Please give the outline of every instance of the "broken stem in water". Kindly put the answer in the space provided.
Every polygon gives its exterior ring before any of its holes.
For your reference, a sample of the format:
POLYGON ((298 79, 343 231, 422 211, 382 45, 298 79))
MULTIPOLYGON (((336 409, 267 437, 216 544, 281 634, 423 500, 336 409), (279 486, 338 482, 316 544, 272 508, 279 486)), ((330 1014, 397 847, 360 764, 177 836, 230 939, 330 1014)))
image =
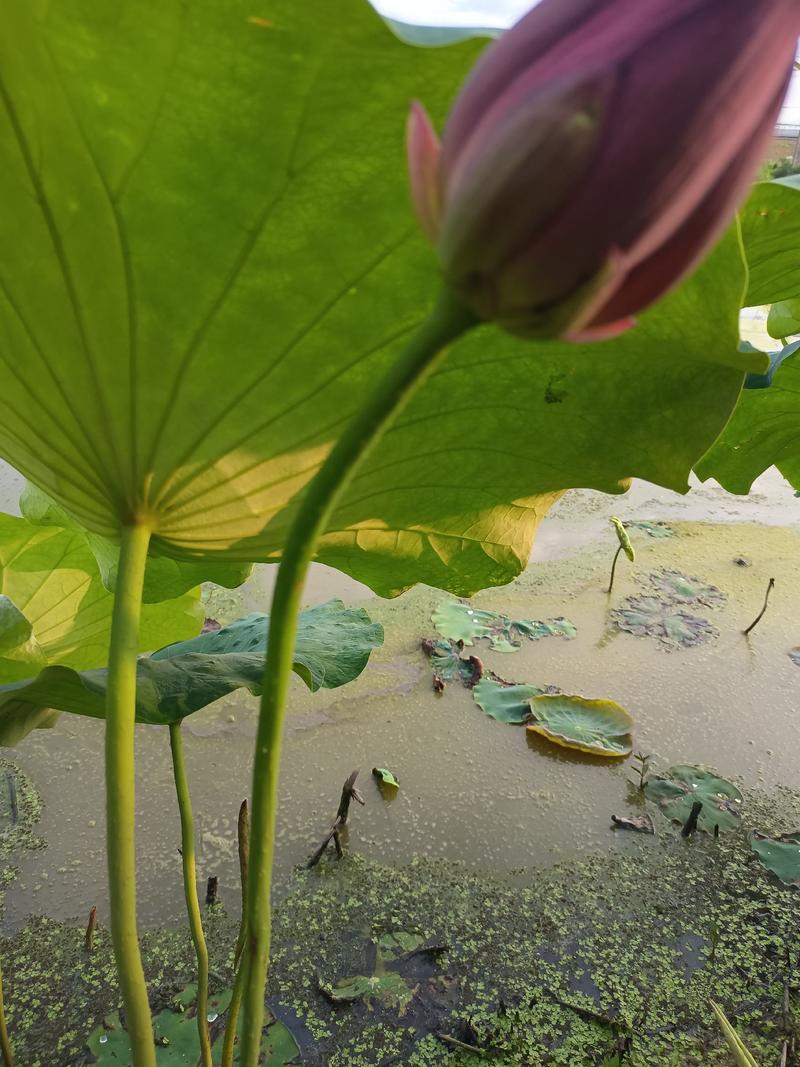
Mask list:
POLYGON ((136 901, 134 738, 135 727, 138 636, 145 570, 151 530, 148 526, 138 524, 123 527, 109 651, 105 733, 106 829, 111 935, 124 1008, 133 1067, 156 1067, 154 1036, 138 938, 136 901))
POLYGON ((197 1025, 200 1047, 200 1067, 212 1067, 212 1054, 208 1023, 209 958, 203 927, 197 887, 194 823, 188 781, 186 772, 180 721, 169 725, 173 772, 181 824, 181 847, 185 902, 197 963, 197 987, 196 1010, 197 1025))
POLYGON ((307 488, 299 504, 285 544, 272 601, 271 618, 253 770, 252 805, 252 829, 247 902, 247 937, 241 964, 244 971, 242 1034, 239 1061, 241 1067, 256 1067, 260 1053, 265 987, 271 939, 271 882, 282 734, 289 681, 292 669, 297 619, 306 573, 335 505, 368 451, 444 353, 449 344, 476 324, 475 318, 446 291, 403 353, 392 359, 385 374, 351 420, 307 488))
POLYGON ((767 610, 770 594, 775 584, 775 579, 770 577, 766 591, 763 606, 760 612, 754 620, 743 632, 745 636, 749 635, 750 633, 760 621, 767 610))

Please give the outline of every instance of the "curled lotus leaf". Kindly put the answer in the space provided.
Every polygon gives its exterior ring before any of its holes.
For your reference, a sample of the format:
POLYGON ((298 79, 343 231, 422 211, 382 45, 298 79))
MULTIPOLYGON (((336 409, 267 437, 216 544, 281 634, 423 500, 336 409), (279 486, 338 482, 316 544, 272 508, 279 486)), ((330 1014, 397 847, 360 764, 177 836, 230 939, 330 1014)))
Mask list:
POLYGON ((513 619, 505 615, 488 610, 475 608, 462 601, 449 600, 441 602, 431 617, 436 630, 450 640, 461 641, 466 645, 474 645, 477 640, 488 640, 493 651, 514 652, 521 647, 523 637, 536 641, 548 636, 560 636, 566 639, 573 639, 578 634, 575 626, 565 618, 556 618, 548 621, 513 619))
POLYGON ((631 562, 635 562, 635 553, 634 549, 622 520, 615 516, 611 516, 610 521, 614 526, 620 546, 631 562))
POLYGON ((634 725, 631 715, 618 704, 609 700, 590 699, 577 695, 560 695, 535 695, 530 701, 532 721, 527 727, 528 731, 541 735, 561 746, 590 754, 612 758, 622 758, 631 754, 633 746, 632 730, 634 725))
POLYGON ((393 789, 399 789, 399 781, 391 771, 385 768, 381 768, 375 767, 371 772, 380 786, 387 787, 393 789))
POLYGON ((530 698, 557 691, 552 687, 541 687, 525 684, 509 683, 493 677, 484 676, 473 689, 473 697, 475 702, 487 716, 503 723, 512 724, 522 724, 530 721, 532 716, 530 698))
POLYGON ((763 865, 787 885, 800 885, 800 832, 792 832, 772 837, 754 830, 750 838, 750 846, 763 865))
POLYGON ((712 834, 716 825, 722 831, 732 830, 740 826, 742 795, 735 785, 704 767, 696 765, 679 765, 669 769, 665 775, 651 776, 646 783, 645 792, 647 798, 655 803, 669 819, 684 824, 690 816, 694 804, 698 801, 703 805, 697 823, 698 828, 712 834))
POLYGON ((716 637, 719 631, 705 619, 681 610, 673 604, 666 603, 656 596, 637 595, 627 597, 622 608, 612 610, 611 617, 619 629, 640 636, 649 636, 657 639, 668 648, 689 647, 704 643, 716 637))
POLYGON ((728 597, 717 587, 707 583, 696 577, 686 575, 676 569, 662 568, 648 575, 646 581, 663 599, 673 603, 699 605, 714 607, 723 605, 728 597))

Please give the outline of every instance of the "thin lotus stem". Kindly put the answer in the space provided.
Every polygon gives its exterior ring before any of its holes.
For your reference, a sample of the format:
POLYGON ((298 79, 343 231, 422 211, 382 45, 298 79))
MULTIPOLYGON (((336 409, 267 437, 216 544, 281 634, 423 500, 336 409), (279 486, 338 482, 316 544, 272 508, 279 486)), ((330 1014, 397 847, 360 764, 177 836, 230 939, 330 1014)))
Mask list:
POLYGON ((4 1006, 2 969, 0 967, 0 1053, 2 1053, 4 1067, 14 1067, 14 1060, 10 1041, 6 1023, 4 1006))
POLYGON ((243 987, 244 971, 242 964, 242 954, 244 949, 246 934, 246 914, 250 827, 248 803, 245 799, 240 806, 238 821, 238 845, 242 899, 242 914, 235 952, 234 965, 236 975, 234 987, 228 1011, 225 1029, 221 1067, 232 1067, 233 1059, 243 987))
POLYGON ((617 562, 620 555, 623 550, 623 546, 620 544, 617 549, 613 558, 609 584, 607 592, 609 594, 612 592, 614 581, 617 562))
POLYGON ((201 1054, 200 1061, 202 1067, 212 1067, 212 1052, 208 1024, 209 957, 204 934, 199 900, 197 891, 194 824, 188 781, 186 772, 180 722, 170 724, 169 731, 174 779, 181 821, 181 843, 184 891, 189 924, 197 961, 197 999, 196 1003, 197 1023, 201 1054))
POLYGON ((237 826, 238 834, 238 850, 240 869, 240 877, 242 904, 242 913, 234 960, 234 968, 238 971, 245 942, 249 852, 250 842, 250 823, 248 803, 245 799, 240 806, 237 826))
POLYGON ((150 534, 149 526, 135 525, 123 527, 117 586, 114 604, 109 655, 105 749, 107 845, 112 940, 134 1067, 156 1067, 154 1036, 138 939, 136 907, 134 740, 136 699, 136 678, 138 635, 144 577, 150 534))
POLYGON ((404 352, 397 357, 344 431, 303 495, 287 538, 272 600, 270 628, 253 769, 252 806, 252 828, 247 901, 247 940, 242 962, 245 971, 240 1067, 257 1067, 264 1011, 264 997, 271 938, 271 875, 274 846, 282 733, 294 649, 296 625, 305 577, 320 537, 341 494, 353 476, 360 461, 443 354, 447 345, 477 322, 450 294, 445 293, 404 352))
POLYGON ((763 606, 760 612, 754 620, 743 632, 745 636, 749 635, 750 633, 760 621, 766 612, 768 605, 770 594, 775 584, 775 579, 770 577, 766 591, 763 606))
POLYGON ((239 1014, 244 986, 245 970, 244 966, 240 964, 236 976, 225 1027, 222 1057, 220 1067, 233 1067, 235 1047, 239 1014))

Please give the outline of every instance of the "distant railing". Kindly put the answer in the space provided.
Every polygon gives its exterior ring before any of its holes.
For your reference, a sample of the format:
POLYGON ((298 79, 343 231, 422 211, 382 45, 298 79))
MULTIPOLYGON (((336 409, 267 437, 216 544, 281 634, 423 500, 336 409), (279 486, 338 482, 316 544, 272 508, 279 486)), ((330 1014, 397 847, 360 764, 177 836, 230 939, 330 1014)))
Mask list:
POLYGON ((778 124, 775 129, 775 136, 778 138, 796 138, 800 137, 800 124, 778 124))

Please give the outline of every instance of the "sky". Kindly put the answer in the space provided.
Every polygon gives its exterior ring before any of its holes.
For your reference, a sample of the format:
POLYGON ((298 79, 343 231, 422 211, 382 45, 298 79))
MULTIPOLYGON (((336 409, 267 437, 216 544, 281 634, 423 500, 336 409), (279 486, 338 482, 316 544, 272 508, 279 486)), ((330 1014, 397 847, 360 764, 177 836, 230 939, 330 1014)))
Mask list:
MULTIPOLYGON (((387 16, 403 21, 423 25, 451 25, 489 27, 506 27, 532 6, 535 0, 372 0, 375 7, 387 16)), ((800 71, 793 76, 792 85, 779 121, 788 124, 800 124, 800 71)))

